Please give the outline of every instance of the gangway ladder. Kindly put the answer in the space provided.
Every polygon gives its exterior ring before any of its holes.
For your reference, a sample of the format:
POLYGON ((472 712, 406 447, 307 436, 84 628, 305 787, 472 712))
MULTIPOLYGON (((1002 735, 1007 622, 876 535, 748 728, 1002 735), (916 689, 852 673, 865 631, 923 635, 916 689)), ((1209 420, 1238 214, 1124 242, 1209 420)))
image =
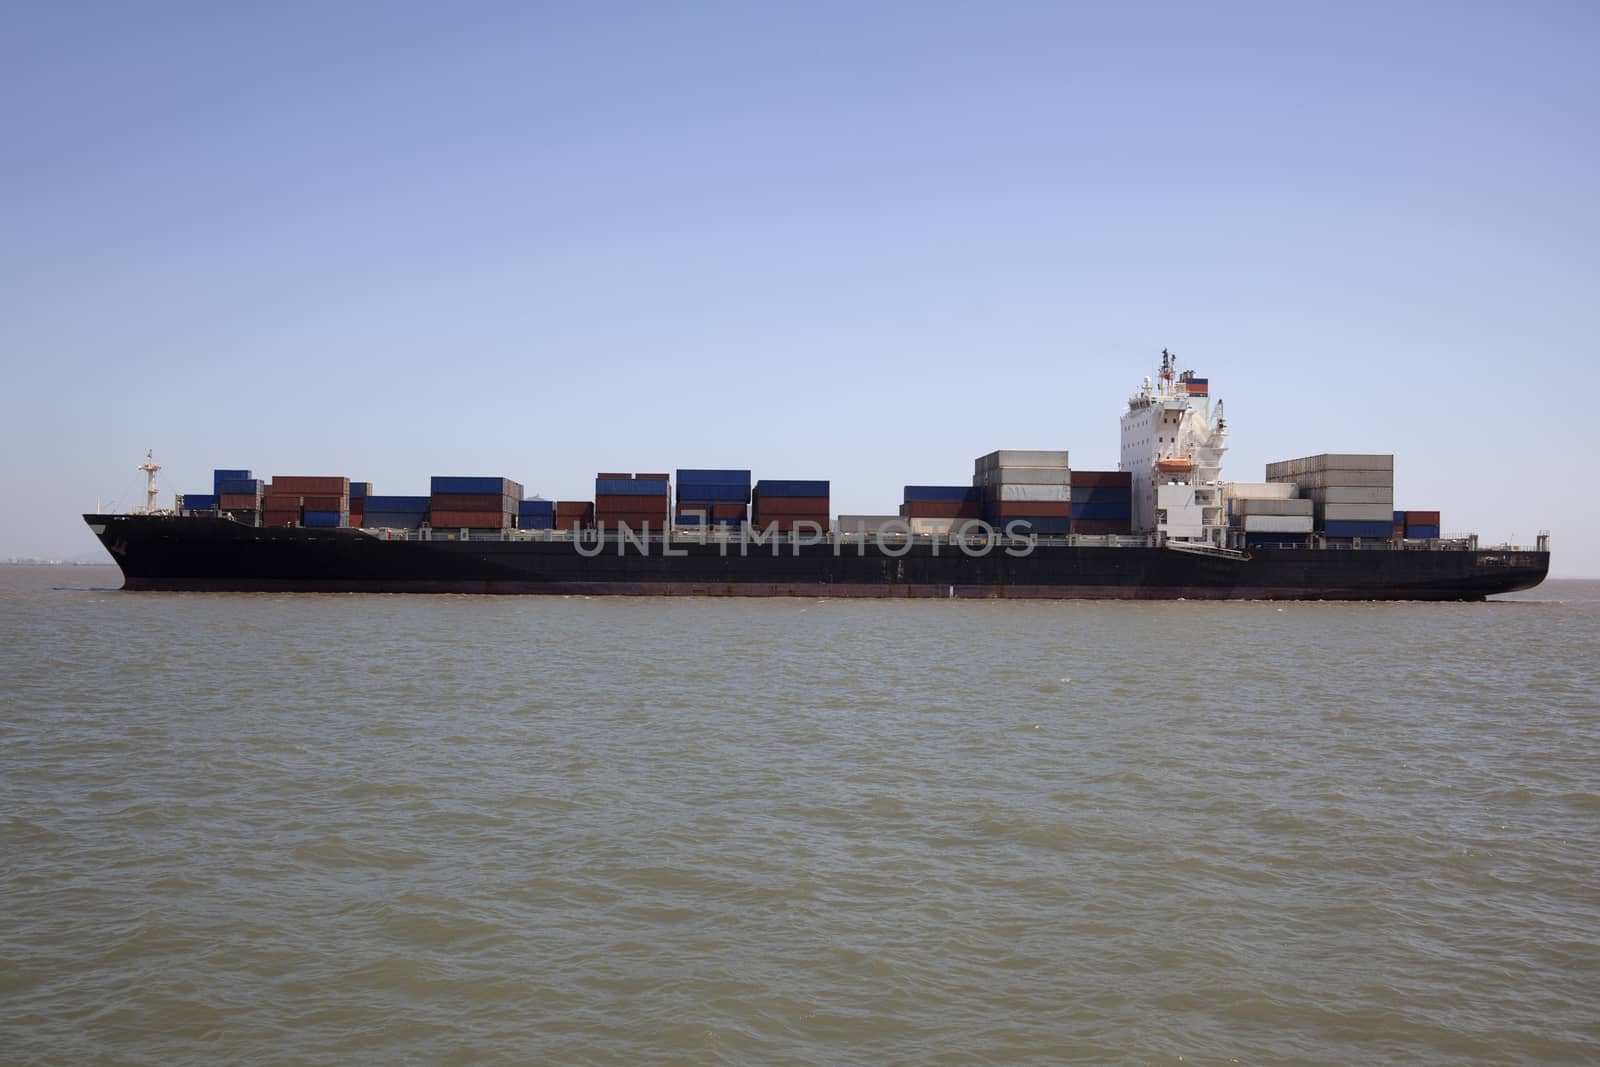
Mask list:
POLYGON ((1164 547, 1171 550, 1185 553, 1244 562, 1251 559, 1251 555, 1246 551, 1224 548, 1207 543, 1166 540, 1164 547))

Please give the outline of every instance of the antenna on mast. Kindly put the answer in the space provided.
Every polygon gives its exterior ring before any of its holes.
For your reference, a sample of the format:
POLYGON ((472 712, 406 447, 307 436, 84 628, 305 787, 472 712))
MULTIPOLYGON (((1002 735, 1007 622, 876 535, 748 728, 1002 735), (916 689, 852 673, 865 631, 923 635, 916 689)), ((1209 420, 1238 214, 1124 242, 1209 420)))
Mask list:
POLYGON ((145 473, 147 478, 146 491, 147 500, 145 508, 139 513, 150 514, 155 513, 158 492, 157 481, 157 472, 162 468, 153 462, 153 449, 147 451, 146 461, 137 468, 145 473))

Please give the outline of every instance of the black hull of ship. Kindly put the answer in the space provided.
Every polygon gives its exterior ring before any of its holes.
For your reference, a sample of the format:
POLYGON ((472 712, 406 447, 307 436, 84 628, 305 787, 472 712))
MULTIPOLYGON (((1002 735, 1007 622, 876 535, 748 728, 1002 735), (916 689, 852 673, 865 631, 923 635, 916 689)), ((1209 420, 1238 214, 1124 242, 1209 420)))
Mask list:
POLYGON ((355 530, 249 527, 221 517, 86 515, 89 523, 124 572, 124 589, 173 591, 918 598, 1368 600, 1468 601, 1536 586, 1548 573, 1549 553, 1511 549, 1254 549, 1246 560, 1160 548, 1038 544, 1027 555, 1010 555, 998 545, 976 558, 949 544, 914 543, 896 557, 871 544, 708 544, 674 543, 666 555, 661 544, 605 543, 597 555, 585 556, 571 540, 388 540, 355 530))

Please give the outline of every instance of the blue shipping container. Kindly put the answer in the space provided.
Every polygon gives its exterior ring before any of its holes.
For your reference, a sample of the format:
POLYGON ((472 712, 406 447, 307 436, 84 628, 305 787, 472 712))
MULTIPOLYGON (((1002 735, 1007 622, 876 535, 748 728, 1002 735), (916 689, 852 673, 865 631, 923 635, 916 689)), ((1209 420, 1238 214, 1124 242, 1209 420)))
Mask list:
POLYGON ((339 527, 347 521, 347 514, 342 512, 314 511, 304 511, 303 523, 304 527, 317 527, 322 528, 339 527))
POLYGON ((430 510, 430 498, 426 496, 367 496, 365 500, 365 510, 369 513, 377 512, 390 513, 425 514, 430 510))
POLYGON ((764 479, 757 482, 756 489, 760 495, 771 498, 787 497, 812 498, 828 497, 830 493, 830 482, 826 480, 782 480, 764 479))
POLYGON ((554 515, 554 502, 547 500, 523 500, 518 502, 518 515, 554 515))
POLYGON ((214 492, 218 495, 239 495, 260 494, 264 488, 261 480, 249 479, 219 479, 214 484, 214 492))
POLYGON ((349 495, 352 500, 357 499, 365 499, 370 493, 371 487, 371 483, 365 482, 359 482, 351 481, 349 489, 349 495))
POLYGON ((521 487, 508 479, 496 477, 433 476, 430 483, 431 492, 437 494, 472 494, 477 495, 492 494, 520 496, 521 487))
POLYGON ((1115 520, 1131 518, 1131 503, 1126 501, 1110 503, 1080 503, 1075 500, 1070 503, 1070 514, 1073 519, 1108 519, 1115 520))
POLYGON ((751 484, 752 472, 747 470, 679 469, 675 472, 677 484, 681 487, 691 485, 740 485, 748 489, 751 484))
POLYGON ((228 480, 247 480, 253 478, 252 471, 245 469, 214 469, 213 474, 214 482, 228 480))
POLYGON ((367 510, 363 512, 362 524, 366 527, 373 528, 418 529, 425 517, 423 513, 409 512, 384 512, 367 510))
POLYGON ((194 510, 214 510, 217 506, 217 496, 213 494, 186 494, 184 496, 184 508, 194 510))
POLYGON ((680 503, 689 502, 719 502, 748 503, 751 495, 749 485, 721 484, 706 484, 678 485, 678 499, 680 503))
POLYGON ((1372 538, 1389 539, 1392 533, 1392 524, 1384 521, 1330 521, 1325 524, 1324 534, 1329 537, 1356 538, 1372 538))
POLYGON ((909 485, 904 487, 903 503, 922 502, 951 502, 958 503, 977 502, 981 500, 981 492, 978 488, 969 486, 947 486, 909 485))
POLYGON ((667 496, 669 482, 665 480, 646 480, 611 478, 597 478, 595 482, 595 495, 652 496, 667 496))
POLYGON ((1397 525, 1404 525, 1406 512, 1397 510, 1393 512, 1393 523, 1397 525))
POLYGON ((702 516, 699 514, 681 514, 674 517, 674 523, 678 525, 689 526, 695 526, 702 525, 702 516))
POLYGON ((1436 525, 1414 525, 1405 527, 1405 538, 1410 539, 1439 539, 1441 526, 1436 525))
POLYGON ((1131 489, 1119 487, 1103 487, 1083 488, 1073 487, 1069 493, 1072 504, 1103 504, 1118 503, 1131 505, 1131 489))

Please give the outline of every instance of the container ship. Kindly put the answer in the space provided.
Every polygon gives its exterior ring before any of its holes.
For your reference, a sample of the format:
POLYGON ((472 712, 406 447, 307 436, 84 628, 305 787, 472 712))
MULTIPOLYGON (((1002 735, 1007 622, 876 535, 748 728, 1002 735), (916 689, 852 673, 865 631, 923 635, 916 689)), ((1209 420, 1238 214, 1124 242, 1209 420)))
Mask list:
POLYGON ((179 591, 976 598, 1472 600, 1536 586, 1549 572, 1548 533, 1531 548, 1479 545, 1476 535, 1443 537, 1439 511, 1395 509, 1393 455, 1329 452, 1267 464, 1262 482, 1230 482, 1221 477, 1228 422, 1208 383, 1164 351, 1159 371, 1130 396, 1121 419, 1121 457, 1116 472, 1072 469, 1067 450, 996 450, 976 459, 970 483, 907 486, 895 512, 834 515, 827 479, 754 479, 750 469, 679 468, 674 472, 600 472, 592 501, 553 501, 525 495, 522 484, 501 476, 433 476, 429 495, 387 496, 345 476, 280 475, 258 480, 249 469, 216 469, 210 493, 184 493, 167 509, 158 507, 157 464, 146 456, 146 505, 128 514, 90 514, 83 517, 121 568, 127 590, 179 591))

